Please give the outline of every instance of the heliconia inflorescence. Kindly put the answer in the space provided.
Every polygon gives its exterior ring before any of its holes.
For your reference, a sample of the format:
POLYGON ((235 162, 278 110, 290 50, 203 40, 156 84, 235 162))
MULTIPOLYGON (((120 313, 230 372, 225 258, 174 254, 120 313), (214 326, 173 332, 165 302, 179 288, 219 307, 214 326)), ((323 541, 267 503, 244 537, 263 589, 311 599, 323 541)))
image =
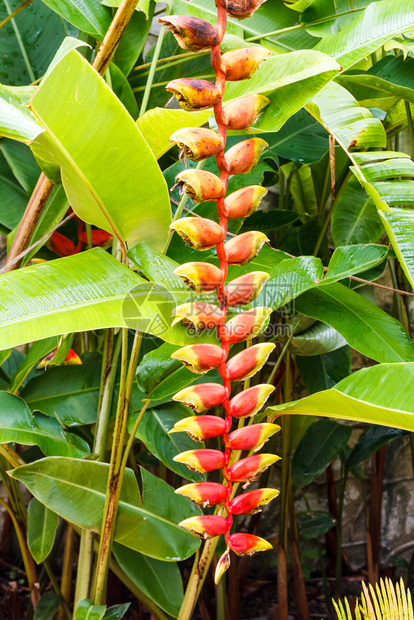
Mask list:
POLYGON ((272 309, 259 305, 252 309, 238 312, 227 321, 227 309, 249 304, 257 298, 269 277, 266 272, 254 271, 242 275, 226 283, 229 264, 239 266, 249 263, 269 240, 262 232, 250 231, 226 240, 228 219, 246 218, 257 209, 267 190, 257 185, 243 188, 226 196, 229 176, 249 173, 256 165, 267 144, 263 139, 255 137, 239 142, 225 152, 227 130, 250 130, 270 100, 259 93, 232 100, 223 105, 225 82, 249 79, 271 53, 263 48, 251 47, 236 49, 221 55, 220 46, 225 32, 228 15, 239 20, 251 16, 264 0, 215 0, 218 14, 216 27, 198 18, 176 16, 160 18, 160 22, 169 28, 182 48, 194 52, 210 48, 212 65, 216 76, 215 85, 205 80, 184 78, 171 81, 166 88, 173 93, 184 110, 202 110, 213 106, 218 132, 205 128, 190 128, 177 130, 169 139, 178 146, 186 164, 188 158, 196 162, 215 155, 220 176, 198 169, 186 169, 176 176, 176 185, 196 203, 216 201, 219 223, 200 217, 186 217, 176 220, 171 226, 191 248, 201 251, 216 248, 219 266, 203 262, 191 262, 179 266, 174 273, 199 295, 216 292, 219 304, 196 302, 182 304, 175 309, 173 323, 182 322, 197 331, 215 328, 221 345, 199 344, 184 346, 171 356, 199 375, 217 367, 224 383, 199 383, 181 390, 173 398, 203 415, 189 417, 179 421, 171 432, 183 431, 199 441, 220 437, 224 450, 200 448, 179 454, 173 459, 201 473, 222 469, 223 484, 208 482, 188 484, 175 491, 204 507, 220 506, 219 514, 196 516, 181 522, 181 526, 200 538, 206 539, 224 535, 227 546, 216 567, 216 583, 230 565, 230 550, 241 556, 272 548, 263 538, 243 533, 231 533, 234 515, 252 515, 279 494, 275 489, 258 489, 233 497, 233 483, 247 485, 280 458, 272 454, 252 454, 238 461, 241 450, 255 452, 280 428, 276 424, 260 423, 231 431, 233 418, 240 419, 254 415, 264 404, 274 388, 266 384, 253 386, 231 398, 231 381, 245 381, 262 368, 273 348, 273 344, 263 343, 248 347, 227 361, 230 345, 251 339, 262 331, 272 309), (225 418, 202 414, 220 404, 224 408, 225 418))

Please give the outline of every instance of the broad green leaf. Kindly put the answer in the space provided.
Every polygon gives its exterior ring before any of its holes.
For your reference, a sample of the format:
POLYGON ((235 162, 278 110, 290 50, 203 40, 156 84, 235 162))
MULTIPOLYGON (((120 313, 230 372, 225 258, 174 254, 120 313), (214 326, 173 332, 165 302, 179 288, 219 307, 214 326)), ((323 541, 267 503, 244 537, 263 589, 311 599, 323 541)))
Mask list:
POLYGON ((11 380, 10 391, 14 393, 18 390, 23 381, 36 364, 57 347, 59 340, 57 336, 38 341, 33 344, 20 366, 14 374, 11 380))
MULTIPOLYGON (((410 249, 410 243, 399 228, 400 220, 405 218, 405 214, 397 212, 395 219, 391 207, 414 205, 414 164, 407 154, 387 151, 376 151, 365 152, 366 149, 385 145, 385 131, 380 123, 383 139, 381 144, 381 134, 373 124, 375 120, 367 109, 359 107, 356 101, 348 91, 337 84, 331 84, 314 98, 308 109, 334 137, 351 159, 353 165, 351 169, 380 213, 389 213, 382 220, 404 271, 411 285, 414 286, 414 274, 412 270, 412 253, 410 249), (364 148, 364 152, 350 152, 349 148, 364 148)), ((378 4, 385 5, 389 0, 385 0, 378 4)))
MULTIPOLYGON (((126 603, 124 604, 120 604, 112 606, 108 609, 106 611, 104 615, 103 620, 121 620, 124 616, 130 607, 130 603, 126 603)), ((146 556, 141 556, 144 557, 146 556)))
MULTIPOLYGON (((0 312, 0 348, 5 349, 25 343, 71 332, 87 331, 109 327, 128 327, 156 335, 171 343, 179 345, 189 344, 193 340, 183 325, 170 328, 172 311, 177 304, 192 300, 188 291, 179 292, 158 288, 143 280, 99 248, 86 252, 6 274, 0 278, 0 296, 4 300, 0 312), (36 305, 32 304, 36 297, 36 305)), ((212 333, 200 337, 200 341, 216 341, 216 335, 212 333)))
POLYGON ((5 349, 29 342, 69 332, 83 331, 123 325, 122 308, 125 297, 131 290, 142 282, 140 278, 100 249, 93 250, 33 267, 29 267, 1 276, 0 281, 0 295, 3 301, 0 311, 0 346, 5 349))
POLYGON ((143 555, 137 552, 115 543, 113 547, 114 556, 120 566, 137 587, 149 597, 162 609, 170 615, 176 618, 180 609, 183 598, 183 587, 181 575, 178 567, 176 563, 160 561, 143 555))
POLYGON ((162 479, 152 474, 141 466, 141 474, 143 486, 143 502, 144 508, 155 513, 159 513, 172 522, 177 523, 189 517, 202 514, 201 509, 186 498, 175 494, 174 489, 162 479))
POLYGON ((27 539, 30 552, 33 557, 38 564, 44 561, 48 556, 53 546, 56 531, 59 521, 58 515, 42 504, 34 497, 30 503, 28 509, 28 516, 27 539))
POLYGON ((76 607, 75 613, 74 620, 103 620, 106 609, 106 605, 93 605, 88 599, 84 598, 79 601, 76 607))
POLYGON ((334 57, 345 71, 349 68, 376 50, 396 35, 414 29, 414 7, 404 0, 383 0, 379 2, 373 2, 350 24, 339 32, 323 39, 317 44, 316 49, 334 57))
POLYGON ((225 101, 246 95, 262 93, 270 97, 271 104, 265 108, 263 114, 255 125, 255 130, 266 131, 278 131, 287 120, 313 98, 317 92, 331 80, 340 69, 337 63, 330 57, 312 50, 303 50, 287 54, 275 55, 266 60, 250 80, 239 82, 232 82, 226 86, 225 101))
POLYGON ((114 94, 99 75, 77 51, 71 51, 58 63, 48 77, 44 80, 31 101, 31 109, 46 130, 32 145, 36 155, 47 161, 61 167, 62 181, 72 207, 82 219, 115 234, 126 241, 145 240, 157 246, 162 246, 171 216, 167 186, 155 158, 149 148, 136 125, 114 94), (73 126, 81 126, 88 139, 88 149, 73 130, 73 126), (90 105, 91 100, 95 101, 95 106, 90 105))
POLYGON ((340 333, 328 325, 324 323, 317 322, 308 329, 301 333, 291 339, 288 347, 290 351, 298 356, 305 356, 309 357, 318 356, 338 350, 346 345, 346 341, 340 333))
POLYGON ((291 470, 292 482, 296 490, 300 489, 309 484, 320 474, 324 471, 329 464, 336 458, 346 445, 351 435, 352 428, 331 420, 319 420, 310 426, 306 433, 300 442, 292 458, 291 470))
POLYGON ((29 147, 15 140, 7 139, 1 140, 1 150, 14 175, 24 190, 29 193, 33 191, 39 176, 40 170, 31 152, 29 147))
POLYGON ((288 258, 279 262, 271 272, 270 277, 263 290, 253 305, 267 305, 276 309, 310 289, 323 287, 354 274, 371 268, 383 261, 388 251, 386 246, 376 245, 356 245, 337 248, 330 261, 326 277, 324 277, 324 270, 321 260, 315 257, 307 256, 288 258))
MULTIPOLYGON (((181 463, 173 461, 174 457, 183 452, 189 450, 193 450, 201 447, 199 443, 190 438, 186 433, 182 432, 169 434, 169 432, 179 420, 188 417, 192 413, 185 407, 176 403, 169 403, 156 408, 147 410, 139 426, 136 437, 142 441, 153 455, 160 460, 170 469, 183 478, 196 482, 206 479, 204 475, 194 472, 181 463)), ((128 426, 132 426, 133 421, 131 418, 128 426)))
POLYGON ((154 155, 158 159, 170 149, 173 145, 169 139, 172 134, 179 129, 187 127, 198 127, 204 125, 208 120, 211 115, 211 111, 203 111, 188 112, 181 109, 168 109, 157 107, 148 111, 137 120, 138 127, 146 140, 154 155))
POLYGON ((367 244, 365 245, 348 245, 337 248, 333 254, 329 263, 327 272, 323 283, 326 284, 345 278, 347 276, 370 269, 383 262, 388 253, 388 249, 385 245, 367 244))
POLYGON ((412 210, 393 208, 391 213, 383 211, 379 211, 379 215, 390 240, 406 276, 413 287, 414 283, 414 215, 412 210))
POLYGON ((111 23, 111 10, 103 5, 100 0, 90 0, 87 2, 84 0, 69 0, 65 2, 61 0, 43 0, 52 10, 80 30, 98 39, 103 39, 103 38, 111 23))
POLYGON ((347 0, 313 0, 309 7, 305 8, 300 17, 300 22, 306 29, 310 33, 315 36, 323 37, 337 33, 353 21, 368 4, 370 4, 371 0, 357 0, 350 5, 347 0))
POLYGON ((63 218, 68 210, 69 204, 63 187, 60 185, 54 187, 38 222, 31 238, 31 243, 32 245, 39 241, 40 241, 31 251, 26 254, 22 260, 21 266, 26 265, 31 259, 44 245, 47 242, 48 238, 42 241, 39 240, 50 231, 50 234, 63 218))
POLYGON ((44 131, 43 127, 38 123, 32 114, 20 107, 14 102, 10 102, 0 97, 0 136, 29 143, 44 131))
MULTIPOLYGON (((0 76, 1 82, 11 85, 23 85, 33 82, 44 75, 52 59, 62 40, 67 35, 65 26, 61 19, 40 0, 35 0, 18 13, 15 17, 2 27, 0 35, 0 47, 1 69, 0 76)), ((21 5, 20 0, 3 0, 0 4, 0 22, 21 5)))
POLYGON ((336 525, 336 519, 329 513, 321 511, 298 511, 296 515, 299 536, 303 539, 313 539, 318 538, 324 534, 336 525))
POLYGON ((402 437, 407 432, 400 429, 390 428, 384 426, 370 425, 360 436, 357 442, 349 454, 345 462, 345 465, 348 470, 351 470, 358 465, 364 460, 372 455, 384 446, 398 438, 402 437))
POLYGON ((314 185, 310 165, 305 164, 296 169, 295 168, 291 174, 291 179, 290 188, 294 203, 294 208, 299 214, 309 216, 317 216, 317 203, 314 185))
POLYGON ((411 387, 414 376, 414 363, 407 363, 387 364, 386 363, 359 370, 343 380, 333 388, 312 395, 297 401, 273 407, 267 409, 266 414, 273 417, 286 413, 293 414, 302 414, 353 420, 371 424, 375 424, 412 431, 414 430, 414 402, 411 391, 411 387))
POLYGON ((52 619, 58 611, 61 603, 61 599, 53 592, 48 592, 43 595, 37 604, 34 613, 33 620, 52 620, 52 619))
POLYGON ((307 107, 308 111, 333 135, 338 143, 346 151, 351 148, 381 148, 386 146, 386 135, 380 120, 373 117, 368 109, 360 107, 352 95, 344 88, 332 81, 318 93, 307 107))
POLYGON ((264 211, 260 210, 255 212, 245 220, 240 230, 242 233, 250 230, 268 233, 279 228, 286 227, 299 219, 299 215, 293 211, 277 209, 273 209, 269 211, 264 211))
POLYGON ((52 368, 30 380, 21 394, 31 411, 39 411, 51 417, 57 416, 66 426, 95 423, 98 405, 99 386, 101 371, 101 362, 96 363, 88 363, 81 366, 64 366, 52 368))
POLYGON ((361 243, 372 243, 378 240, 384 230, 382 225, 374 203, 369 197, 357 179, 354 176, 349 179, 344 189, 338 196, 333 213, 332 222, 332 235, 336 245, 344 245, 361 243))
POLYGON ((6 228, 11 230, 19 223, 23 215, 29 199, 28 194, 23 190, 19 184, 10 178, 0 175, 0 199, 2 207, 0 210, 0 224, 6 228))
POLYGON ((266 140, 272 153, 293 161, 311 164, 319 161, 328 150, 328 135, 325 129, 311 117, 309 113, 303 108, 291 117, 287 121, 280 130, 274 133, 263 135, 261 137, 266 140))
POLYGON ((330 388, 351 373, 351 359, 349 346, 344 346, 328 353, 306 357, 297 355, 295 361, 301 376, 309 392, 313 393, 330 388))
POLYGON ((112 90, 124 106, 130 115, 134 119, 138 117, 138 105, 129 83, 122 71, 112 61, 109 67, 110 81, 112 90))
POLYGON ((139 11, 135 11, 130 20, 126 28, 116 49, 113 59, 114 63, 121 69, 125 76, 129 75, 144 47, 152 22, 152 18, 155 5, 155 2, 151 2, 149 13, 149 19, 146 18, 145 14, 139 11))
POLYGON ((401 98, 414 104, 414 60, 411 56, 405 59, 402 55, 399 56, 386 56, 374 65, 367 72, 340 76, 338 82, 346 87, 357 85, 366 88, 373 89, 378 95, 378 92, 401 98))
POLYGON ((168 343, 164 343, 159 347, 144 356, 137 369, 136 377, 139 388, 152 400, 164 398, 172 395, 196 380, 197 376, 189 370, 178 360, 171 358, 172 353, 177 350, 177 347, 168 343))
MULTIPOLYGON (((24 483, 32 493, 40 501, 66 519, 84 528, 99 532, 101 528, 109 465, 105 463, 55 457, 41 460, 29 465, 22 466, 14 470, 10 475, 24 483)), ((193 554, 199 545, 199 541, 179 527, 170 517, 170 511, 166 509, 165 514, 152 511, 152 505, 141 507, 139 491, 133 470, 126 469, 121 495, 115 533, 115 541, 151 557, 168 561, 183 560, 193 554)), ((176 497, 171 489, 172 496, 176 497)))
POLYGON ((349 345, 365 355, 379 362, 397 362, 414 360, 414 345, 398 321, 357 293, 338 283, 334 283, 307 291, 296 299, 296 310, 306 315, 329 324, 345 338, 349 345))
POLYGON ((83 457, 89 453, 89 448, 86 442, 79 437, 66 431, 60 422, 56 419, 38 414, 32 414, 22 399, 6 392, 0 392, 0 443, 16 442, 25 445, 36 445, 48 456, 55 455, 73 457, 83 457))

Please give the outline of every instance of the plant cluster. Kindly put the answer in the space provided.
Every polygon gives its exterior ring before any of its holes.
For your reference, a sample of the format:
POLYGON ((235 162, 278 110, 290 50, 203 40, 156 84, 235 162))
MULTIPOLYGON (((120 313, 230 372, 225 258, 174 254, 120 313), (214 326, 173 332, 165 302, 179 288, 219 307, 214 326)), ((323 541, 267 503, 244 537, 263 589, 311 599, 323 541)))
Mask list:
MULTIPOLYGON (((278 618, 287 620, 290 608, 303 620, 310 618, 308 578, 314 577, 332 615, 332 594, 340 595, 352 573, 343 545, 348 484, 361 489, 361 532, 367 539, 366 564, 371 584, 381 576, 382 491, 388 445, 414 432, 412 305, 414 278, 413 53, 414 7, 411 0, 382 0, 350 6, 328 5, 325 0, 171 0, 167 7, 152 0, 32 0, 4 0, 0 10, 0 233, 5 236, 5 264, 0 269, 0 477, 8 499, 0 501, 6 515, 0 545, 8 563, 24 573, 15 595, 13 574, 4 569, 5 596, 0 611, 42 620, 118 619, 147 611, 155 618, 240 618, 247 577, 274 579, 278 618), (325 476, 328 510, 321 510, 309 490, 318 476, 325 476), (162 27, 154 46, 150 28, 156 16, 162 27), (363 430, 356 442, 345 419, 363 430), (33 496, 27 508, 18 482, 33 496), (362 466, 369 458, 373 472, 368 481, 362 466), (12 554, 14 536, 20 551, 19 559, 12 554), (243 489, 263 473, 260 484, 243 489)), ((409 599, 388 583, 363 598, 362 614, 371 618, 387 597, 411 613, 409 599)), ((395 559, 409 584, 414 560, 395 559)), ((337 603, 338 617, 348 618, 348 608, 337 603)))

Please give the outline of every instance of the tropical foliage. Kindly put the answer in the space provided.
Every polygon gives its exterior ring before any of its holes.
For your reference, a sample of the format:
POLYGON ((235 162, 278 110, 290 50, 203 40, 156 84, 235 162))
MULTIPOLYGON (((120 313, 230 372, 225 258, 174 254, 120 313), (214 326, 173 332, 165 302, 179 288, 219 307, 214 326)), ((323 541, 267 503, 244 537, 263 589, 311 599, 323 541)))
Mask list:
MULTIPOLYGON (((7 498, 0 501, 6 513, 0 546, 7 554, 14 535, 21 555, 12 561, 24 571, 27 594, 13 599, 17 617, 66 620, 135 618, 144 609, 155 618, 240 618, 240 599, 250 566, 260 566, 259 575, 277 563, 277 615, 285 620, 292 605, 300 620, 309 620, 305 550, 313 549, 328 611, 332 612, 331 596, 343 588, 342 521, 347 483, 352 475, 365 484, 361 466, 368 458, 375 465, 367 521, 367 569, 371 584, 379 580, 381 491, 386 445, 414 432, 413 380, 414 194, 414 3, 410 0, 339 3, 322 0, 192 0, 121 0, 3 1, 0 6, 0 232, 5 241, 5 262, 0 271, 0 476, 7 498), (322 473, 328 480, 328 511, 309 505, 306 489, 322 473), (261 483, 263 495, 244 494, 239 487, 278 459, 261 483), (277 550, 253 560, 231 554, 271 544, 277 550), (254 459, 257 467, 247 475, 230 477, 229 470, 254 459), (112 598, 108 580, 123 587, 121 599, 112 598), (247 518, 277 494, 281 495, 262 514, 247 518), (357 422, 365 430, 355 443, 350 423, 357 422), (218 561, 217 586, 206 576, 218 561), (266 454, 250 454, 267 437, 266 454), (338 458, 341 474, 336 483, 332 463, 338 458), (223 402, 228 418, 213 417, 223 402), (231 340, 229 325, 245 330, 231 340), (23 498, 22 485, 31 493, 28 509, 23 498), (204 496, 213 483, 216 502, 204 496), (188 404, 209 416, 194 417, 188 404), (229 403, 230 372, 236 383, 229 403), (221 460, 199 466, 204 456, 221 460), (246 165, 246 145, 255 151, 246 165), (201 543, 190 531, 211 538, 201 543), (298 510, 298 499, 307 503, 307 511, 298 510), (248 330, 245 317, 255 318, 248 330)), ((362 614, 373 619, 388 596, 409 611, 404 588, 387 584, 363 597, 362 614)), ((339 618, 349 618, 348 609, 334 603, 339 618)), ((406 565, 408 583, 414 564, 406 565)))

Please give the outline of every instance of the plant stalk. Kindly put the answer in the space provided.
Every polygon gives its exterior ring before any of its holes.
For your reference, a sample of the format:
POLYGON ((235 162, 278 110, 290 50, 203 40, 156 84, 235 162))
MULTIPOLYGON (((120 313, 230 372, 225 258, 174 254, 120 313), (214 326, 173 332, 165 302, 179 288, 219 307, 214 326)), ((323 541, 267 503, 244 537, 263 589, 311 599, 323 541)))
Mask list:
POLYGON ((124 474, 122 452, 125 437, 129 407, 142 338, 142 332, 136 332, 128 369, 127 370, 128 347, 128 329, 122 329, 122 345, 121 378, 119 392, 118 407, 116 416, 108 481, 99 551, 93 600, 94 604, 101 605, 104 600, 111 553, 120 495, 124 474))
MULTIPOLYGON (((157 64, 161 50, 162 45, 165 33, 167 29, 164 27, 162 27, 158 36, 157 42, 154 50, 154 54, 152 60, 149 73, 144 92, 139 113, 139 116, 141 116, 146 112, 149 99, 152 87, 157 64)), ((171 11, 171 7, 167 7, 165 12, 165 16, 169 15, 171 11)))

